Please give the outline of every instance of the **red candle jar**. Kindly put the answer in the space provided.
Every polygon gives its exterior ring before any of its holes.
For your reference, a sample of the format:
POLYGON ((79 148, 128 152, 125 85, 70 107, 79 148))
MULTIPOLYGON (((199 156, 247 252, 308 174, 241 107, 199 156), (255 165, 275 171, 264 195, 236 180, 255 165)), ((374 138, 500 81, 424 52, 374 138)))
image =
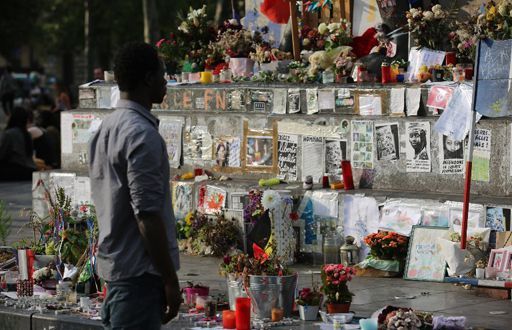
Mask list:
POLYGON ((381 66, 381 82, 382 84, 386 84, 391 83, 391 68, 389 64, 385 62, 383 62, 381 66))
POLYGON ((465 81, 466 80, 472 80, 474 72, 473 69, 473 67, 466 67, 464 70, 465 81))
POLYGON ((222 313, 223 328, 228 329, 236 329, 236 318, 235 311, 229 310, 224 310, 222 313))
POLYGON ((446 52, 445 59, 445 64, 447 65, 451 65, 449 64, 455 65, 456 63, 456 53, 454 52, 446 52))
POLYGON ((350 161, 344 160, 342 160, 341 164, 342 170, 342 174, 344 182, 344 186, 345 190, 352 190, 354 189, 353 178, 352 170, 350 161))
POLYGON ((322 178, 322 187, 325 189, 329 188, 329 177, 325 175, 322 178))
POLYGON ((199 176, 203 175, 204 172, 202 168, 198 168, 194 169, 194 174, 195 176, 199 176))
POLYGON ((236 328, 238 330, 251 330, 250 316, 251 318, 251 305, 250 298, 238 297, 235 304, 236 308, 235 314, 236 328))

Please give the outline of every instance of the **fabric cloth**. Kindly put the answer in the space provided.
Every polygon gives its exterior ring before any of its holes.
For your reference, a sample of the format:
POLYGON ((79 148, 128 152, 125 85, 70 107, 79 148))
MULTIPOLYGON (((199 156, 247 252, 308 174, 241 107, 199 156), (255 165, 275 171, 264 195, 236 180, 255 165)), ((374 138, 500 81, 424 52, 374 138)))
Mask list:
POLYGON ((377 30, 374 28, 369 28, 360 36, 354 37, 351 45, 352 47, 352 51, 356 56, 358 58, 365 56, 369 54, 373 48, 379 45, 379 43, 375 36, 377 34, 377 30))
POLYGON ((4 165, 8 165, 17 166, 29 169, 35 170, 36 166, 32 158, 32 154, 27 154, 25 140, 25 136, 21 129, 14 127, 6 130, 0 134, 0 163, 4 165))
POLYGON ((99 275, 107 281, 116 281, 139 276, 145 273, 158 274, 145 250, 135 215, 143 212, 159 212, 165 224, 169 251, 176 270, 179 270, 179 252, 176 237, 175 220, 171 203, 169 163, 165 143, 158 131, 158 120, 146 109, 134 102, 126 100, 120 100, 115 111, 104 119, 98 130, 92 137, 89 148, 90 161, 89 166, 92 198, 96 207, 99 227, 98 266, 99 275))
POLYGON ((124 280, 107 282, 108 287, 106 300, 104 302, 101 313, 102 321, 105 329, 145 329, 152 330, 161 328, 161 320, 165 298, 162 279, 158 276, 147 274, 141 276, 124 280))
POLYGON ((260 6, 260 10, 262 14, 263 14, 271 21, 278 24, 287 24, 290 17, 290 4, 288 0, 264 0, 260 6))

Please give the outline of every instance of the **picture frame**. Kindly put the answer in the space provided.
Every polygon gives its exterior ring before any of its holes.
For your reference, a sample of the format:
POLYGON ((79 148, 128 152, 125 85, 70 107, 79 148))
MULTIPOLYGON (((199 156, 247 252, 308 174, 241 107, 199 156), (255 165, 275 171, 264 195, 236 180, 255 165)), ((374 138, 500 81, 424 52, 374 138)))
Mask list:
POLYGON ((511 250, 507 250, 507 253, 503 263, 503 266, 502 271, 504 272, 508 271, 508 272, 512 271, 512 252, 511 250))
POLYGON ((446 263, 440 251, 441 247, 437 240, 438 237, 446 236, 448 228, 444 227, 435 227, 414 225, 412 231, 409 241, 409 246, 406 264, 403 278, 407 280, 429 281, 438 282, 443 282, 445 277, 446 263))
POLYGON ((243 125, 243 139, 242 146, 241 161, 244 172, 277 173, 277 124, 274 122, 271 129, 258 130, 250 129, 249 128, 247 119, 243 125))
POLYGON ((511 252, 506 249, 492 249, 490 253, 490 255, 488 265, 498 272, 500 272, 504 270, 507 258, 508 253, 511 252))

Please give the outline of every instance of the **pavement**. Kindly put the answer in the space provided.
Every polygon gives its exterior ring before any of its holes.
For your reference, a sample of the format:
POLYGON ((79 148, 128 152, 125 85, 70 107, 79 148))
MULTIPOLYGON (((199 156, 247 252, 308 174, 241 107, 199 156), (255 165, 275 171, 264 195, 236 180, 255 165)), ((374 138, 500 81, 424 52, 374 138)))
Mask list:
MULTIPOLYGON (((387 305, 409 307, 438 314, 458 316, 462 315, 468 317, 468 324, 475 328, 497 329, 512 330, 512 300, 500 300, 478 295, 475 289, 468 290, 452 284, 404 280, 399 278, 378 278, 356 277, 349 283, 349 288, 355 295, 350 309, 361 317, 369 317, 375 311, 387 305)), ((11 233, 7 240, 9 245, 23 238, 28 238, 32 237, 32 232, 26 225, 29 220, 29 213, 32 203, 31 190, 32 182, 15 182, 11 183, 0 183, 0 199, 6 202, 13 219, 11 233)), ((182 255, 179 276, 183 286, 189 281, 195 283, 201 283, 209 286, 214 294, 227 292, 226 280, 218 274, 219 259, 211 257, 188 256, 182 255)), ((292 267, 299 273, 299 288, 321 282, 318 274, 319 266, 297 265, 292 267)))

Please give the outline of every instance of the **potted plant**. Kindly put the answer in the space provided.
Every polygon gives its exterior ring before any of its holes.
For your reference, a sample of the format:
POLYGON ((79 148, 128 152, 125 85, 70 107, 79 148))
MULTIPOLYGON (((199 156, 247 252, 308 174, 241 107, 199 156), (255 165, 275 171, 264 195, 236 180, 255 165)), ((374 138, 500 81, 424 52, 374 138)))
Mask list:
POLYGON ((355 273, 353 268, 339 264, 327 264, 322 267, 321 275, 322 283, 321 289, 325 295, 326 299, 328 313, 345 313, 349 312, 351 302, 353 295, 348 288, 347 282, 350 281, 355 273))
POLYGON ((248 256, 242 253, 232 255, 227 255, 223 257, 223 260, 219 267, 220 274, 226 277, 228 290, 228 297, 231 311, 235 309, 236 298, 246 296, 243 274, 248 264, 248 256))
POLYGON ((298 300, 297 298, 296 302, 299 308, 299 312, 301 320, 308 321, 313 321, 317 319, 318 312, 323 295, 318 291, 314 288, 312 289, 308 288, 304 288, 299 291, 298 300))

